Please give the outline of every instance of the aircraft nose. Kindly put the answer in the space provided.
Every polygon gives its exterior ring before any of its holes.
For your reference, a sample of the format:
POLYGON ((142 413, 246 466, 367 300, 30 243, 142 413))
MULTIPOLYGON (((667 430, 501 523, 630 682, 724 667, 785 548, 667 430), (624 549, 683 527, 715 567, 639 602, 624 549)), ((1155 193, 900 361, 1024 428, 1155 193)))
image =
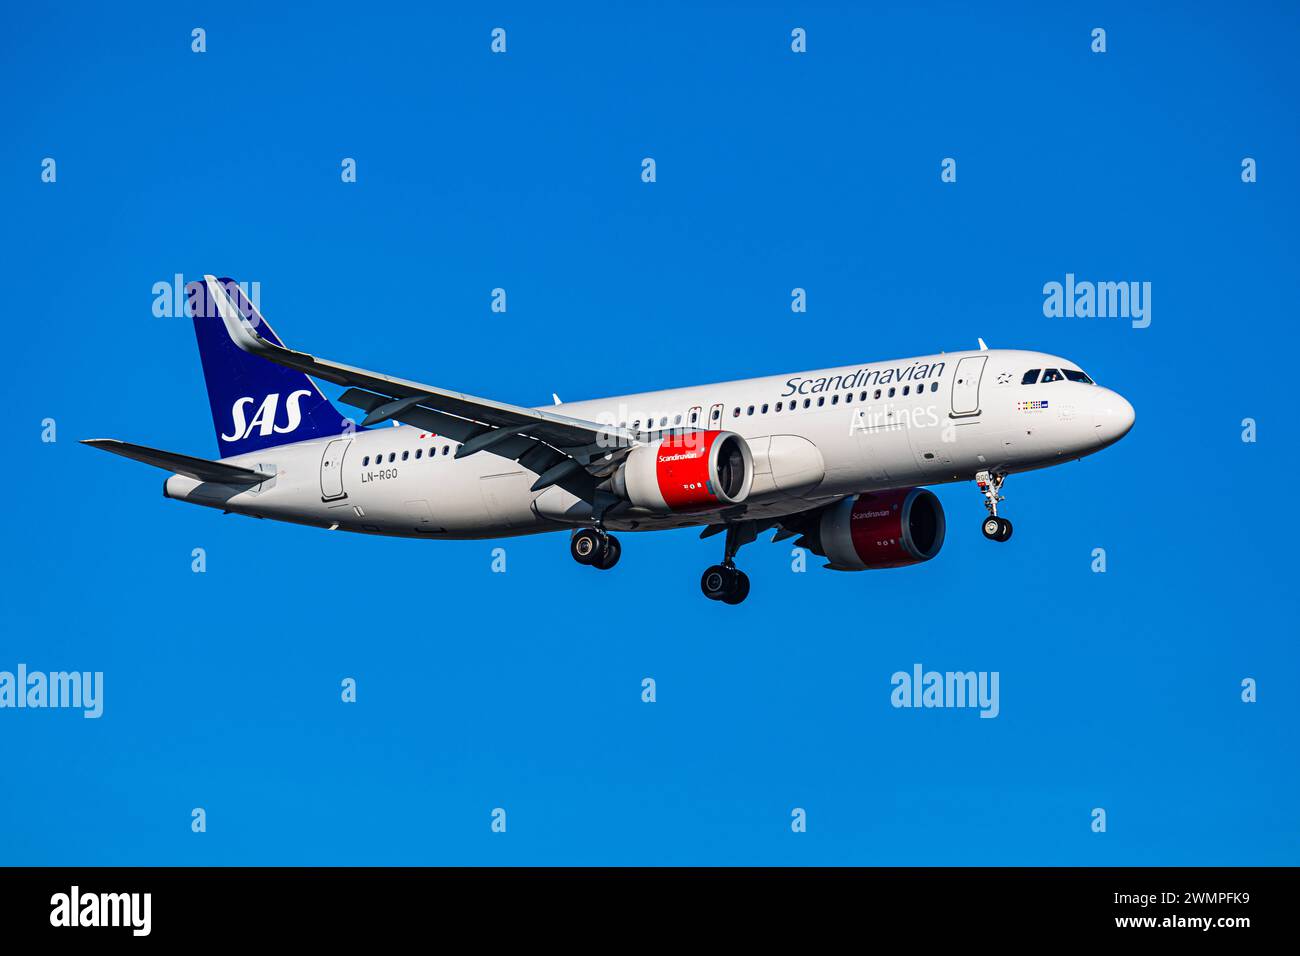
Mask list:
POLYGON ((1100 387, 1099 392, 1093 403, 1093 413, 1096 437, 1099 445, 1106 446, 1118 441, 1129 432, 1135 421, 1135 412, 1132 405, 1122 396, 1116 392, 1100 387))

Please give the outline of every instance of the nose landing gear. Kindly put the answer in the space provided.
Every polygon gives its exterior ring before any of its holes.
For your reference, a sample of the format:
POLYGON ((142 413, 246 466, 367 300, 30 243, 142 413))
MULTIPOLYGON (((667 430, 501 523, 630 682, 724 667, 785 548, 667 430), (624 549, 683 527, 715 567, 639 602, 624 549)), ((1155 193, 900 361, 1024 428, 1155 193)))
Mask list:
POLYGON ((601 529, 583 528, 573 534, 571 541, 571 555, 579 564, 592 566, 600 570, 607 570, 615 566, 621 556, 621 546, 617 538, 601 529))
POLYGON ((978 473, 975 477, 978 488, 985 498, 985 506, 990 516, 983 521, 982 530, 985 537, 995 541, 1004 542, 1010 538, 1013 530, 1012 523, 1007 519, 997 515, 998 503, 1005 499, 999 492, 1006 477, 1005 473, 992 473, 986 470, 978 473))

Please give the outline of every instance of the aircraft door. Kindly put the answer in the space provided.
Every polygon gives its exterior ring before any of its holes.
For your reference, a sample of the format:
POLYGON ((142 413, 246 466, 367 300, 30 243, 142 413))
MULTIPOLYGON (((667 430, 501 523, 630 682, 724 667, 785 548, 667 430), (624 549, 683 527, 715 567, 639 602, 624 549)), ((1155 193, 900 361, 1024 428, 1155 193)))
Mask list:
POLYGON ((689 409, 686 423, 688 428, 699 428, 704 426, 701 420, 702 414, 702 406, 695 406, 689 409))
POLYGON ((971 417, 980 415, 979 385, 988 357, 984 355, 966 357, 960 360, 956 368, 951 393, 951 418, 971 417))
POLYGON ((321 459, 320 484, 323 501, 337 500, 346 497, 343 482, 343 464, 348 447, 351 442, 350 438, 332 440, 327 444, 321 459))
POLYGON ((709 430, 721 430, 723 426, 722 422, 723 416, 724 405, 720 403, 712 405, 707 425, 705 427, 709 430))

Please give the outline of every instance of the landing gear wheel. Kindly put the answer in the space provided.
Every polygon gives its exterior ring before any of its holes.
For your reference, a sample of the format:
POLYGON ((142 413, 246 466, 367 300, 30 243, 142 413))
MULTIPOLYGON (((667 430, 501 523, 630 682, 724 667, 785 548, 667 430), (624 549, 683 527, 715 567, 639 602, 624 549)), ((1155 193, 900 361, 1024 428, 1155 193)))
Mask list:
POLYGON ((748 595, 750 590, 750 582, 748 577, 743 571, 735 570, 735 581, 732 593, 723 598, 723 602, 729 605, 737 605, 744 601, 748 595))
POLYGON ((616 537, 610 535, 605 535, 604 549, 597 553, 597 558, 590 563, 599 570, 608 570, 614 567, 621 556, 621 545, 616 537))
POLYGON ((581 529, 574 534, 571 540, 571 554, 575 561, 583 565, 593 565, 604 550, 603 534, 593 529, 581 529))
POLYGON ((733 566, 715 565, 706 569, 701 578, 701 590, 707 598, 731 605, 739 604, 748 596, 750 589, 750 582, 747 575, 733 566))
POLYGON ((1007 519, 1001 517, 991 516, 983 521, 982 530, 986 538, 996 541, 1003 542, 1009 539, 1013 531, 1012 523, 1007 519))
POLYGON ((701 589, 705 596, 712 600, 723 600, 729 591, 733 570, 721 565, 714 565, 706 569, 701 578, 701 589))

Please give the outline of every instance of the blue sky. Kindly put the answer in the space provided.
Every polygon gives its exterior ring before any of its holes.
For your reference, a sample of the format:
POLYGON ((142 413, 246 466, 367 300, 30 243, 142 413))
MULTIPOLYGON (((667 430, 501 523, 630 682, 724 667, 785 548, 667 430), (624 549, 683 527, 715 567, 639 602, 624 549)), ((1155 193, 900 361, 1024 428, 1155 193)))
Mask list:
POLYGON ((0 668, 104 671, 105 715, 0 709, 0 864, 1292 864, 1299 862, 1296 621, 1293 403, 1297 242, 1296 9, 1283 3, 1154 12, 1116 3, 863 9, 858 5, 314 7, 177 4, 5 8, 0 36, 2 248, 11 297, 5 458, 10 484, 0 668), (288 344, 347 362, 519 404, 581 398, 989 345, 1063 353, 1136 406, 1136 429, 1103 455, 1006 483, 1015 536, 1005 547, 982 539, 974 485, 938 486, 950 533, 936 561, 893 572, 792 574, 789 544, 755 543, 740 554, 754 594, 737 609, 705 602, 696 582, 721 547, 690 532, 625 537, 620 567, 602 575, 571 562, 562 534, 507 541, 508 573, 491 573, 491 542, 438 543, 333 535, 163 501, 160 472, 86 449, 76 439, 111 436, 207 457, 217 451, 189 320, 153 316, 153 283, 210 272, 260 281, 262 310, 288 344), (1000 672, 1001 715, 890 707, 891 673, 925 668, 1000 672), (1043 317, 1042 285, 1065 277, 1152 282, 1152 324, 1043 317), (790 312, 791 288, 807 288, 808 313, 790 312), (358 703, 339 702, 342 678, 357 679, 358 703), (489 311, 492 288, 508 290, 508 313, 489 311), (489 52, 492 28, 507 29, 507 53, 489 52), (940 183, 942 158, 957 159, 957 183, 940 183), (1107 52, 1089 52, 1092 28, 1107 29, 1107 52), (1241 182, 1242 158, 1258 160, 1258 183, 1241 182), (340 182, 342 158, 357 159, 358 182, 340 182), (807 29, 807 54, 790 51, 792 28, 807 29), (192 28, 207 29, 207 53, 190 52, 192 28), (207 833, 190 832, 192 808, 207 810, 207 833), (792 808, 807 810, 807 833, 791 833, 792 808), (1258 442, 1240 440, 1244 417, 1258 420, 1258 442), (506 808, 507 833, 490 832, 494 807, 506 808), (657 183, 640 182, 645 156, 657 160, 657 183), (207 573, 191 573, 194 547, 207 550, 207 573), (1107 833, 1090 831, 1094 807, 1106 808, 1107 833), (1246 677, 1258 681, 1258 703, 1240 701, 1246 677), (657 680, 657 703, 639 698, 645 676, 657 680), (41 182, 43 158, 57 160, 57 182, 41 182), (57 443, 40 441, 44 418, 57 421, 57 443))

